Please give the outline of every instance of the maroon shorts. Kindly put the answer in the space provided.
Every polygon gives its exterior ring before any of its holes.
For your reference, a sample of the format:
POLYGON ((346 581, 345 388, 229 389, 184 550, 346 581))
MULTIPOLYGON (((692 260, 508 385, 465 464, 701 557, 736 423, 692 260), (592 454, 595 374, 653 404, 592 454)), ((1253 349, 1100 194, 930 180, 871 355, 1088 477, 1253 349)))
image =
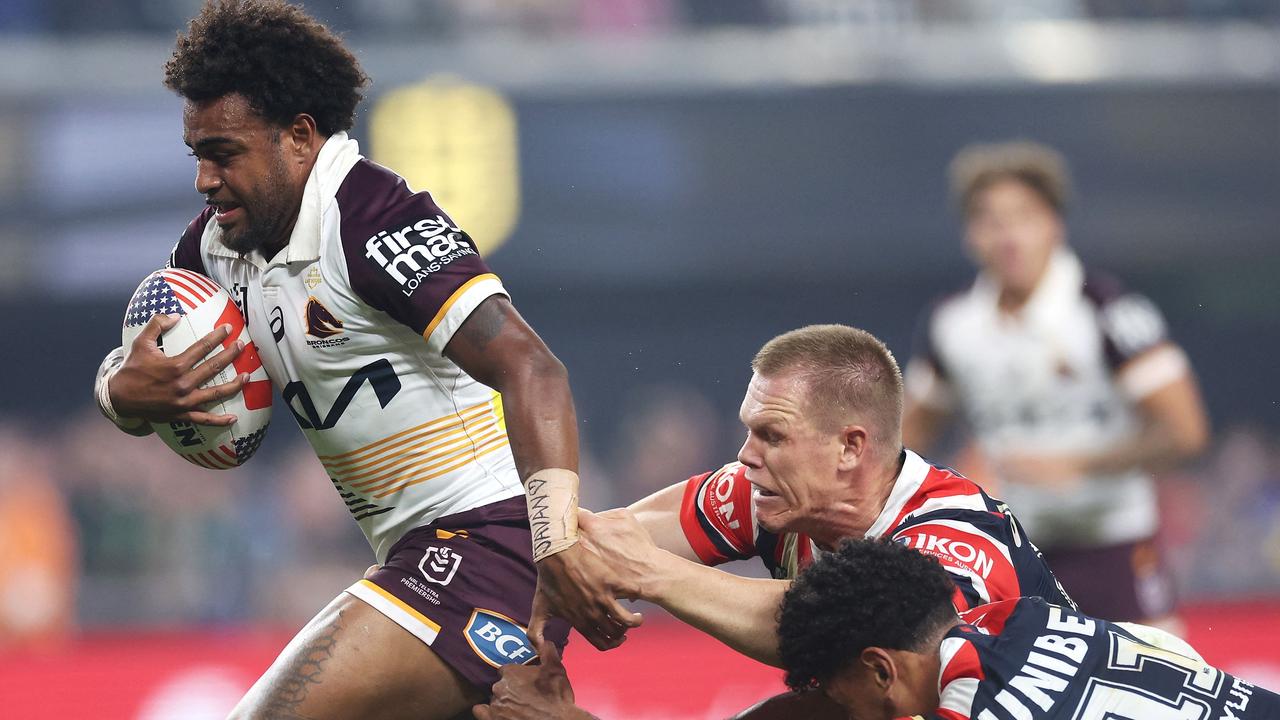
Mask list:
MULTIPOLYGON (((524 497, 516 497, 445 517, 409 532, 392 547, 384 564, 371 577, 355 583, 345 591, 361 599, 428 644, 438 656, 486 694, 499 677, 498 668, 506 664, 527 664, 537 657, 526 635, 537 575, 531 553, 531 535, 524 497)), ((569 626, 555 619, 546 628, 546 637, 562 648, 567 641, 569 626)))
POLYGON ((1116 622, 1142 622, 1167 616, 1174 611, 1173 582, 1162 562, 1153 538, 1127 543, 1095 547, 1056 547, 1042 550, 1045 560, 1068 594, 1085 614, 1116 622))

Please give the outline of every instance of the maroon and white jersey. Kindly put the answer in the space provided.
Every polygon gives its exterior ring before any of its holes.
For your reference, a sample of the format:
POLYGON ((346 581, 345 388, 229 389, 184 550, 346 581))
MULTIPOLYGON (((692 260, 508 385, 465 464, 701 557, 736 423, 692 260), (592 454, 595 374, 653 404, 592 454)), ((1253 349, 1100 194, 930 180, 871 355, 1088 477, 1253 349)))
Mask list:
MULTIPOLYGON (((1027 596, 1043 597, 1054 603, 1074 606, 1045 563, 1038 549, 1027 539, 1004 504, 987 496, 977 485, 950 469, 933 466, 907 449, 900 472, 883 510, 864 536, 870 539, 889 538, 937 558, 957 585, 954 603, 959 610, 997 600, 1027 596)), ((776 579, 792 579, 821 552, 806 534, 794 533, 773 534, 756 525, 753 487, 745 476, 747 468, 739 463, 731 463, 716 471, 688 479, 679 518, 686 537, 701 561, 709 565, 759 556, 776 579)))
MULTIPOLYGON (((1064 249, 1055 253, 1043 279, 1023 308, 1012 315, 997 308, 999 289, 991 278, 981 274, 969 289, 940 301, 924 319, 905 376, 907 394, 915 401, 938 410, 959 412, 985 454, 996 461, 1004 454, 1092 454, 1133 436, 1140 429, 1134 403, 1187 374, 1188 364, 1182 351, 1168 341, 1163 317, 1149 299, 1129 291, 1110 277, 1085 271, 1074 255, 1064 249)), ((1103 545, 1129 542, 1151 536, 1156 531, 1156 500, 1151 478, 1143 472, 1135 470, 1111 475, 1086 477, 1075 488, 1047 488, 1001 476, 1001 493, 1039 543, 1047 547, 1103 545)))
POLYGON ((425 192, 414 193, 398 175, 361 157, 357 143, 338 132, 325 143, 305 187, 300 213, 288 245, 271 259, 255 251, 242 256, 222 245, 211 207, 196 218, 174 248, 170 264, 207 275, 229 290, 240 304, 265 368, 328 472, 333 485, 383 562, 390 547, 409 530, 439 518, 523 494, 506 434, 500 397, 445 357, 443 351, 455 331, 483 300, 506 291, 468 238, 425 192))
POLYGON ((1186 642, 1155 628, 1125 623, 1110 623, 1030 597, 977 607, 960 615, 963 623, 949 630, 940 642, 939 709, 929 716, 937 720, 1215 720, 1280 717, 1280 696, 1208 665, 1186 642))

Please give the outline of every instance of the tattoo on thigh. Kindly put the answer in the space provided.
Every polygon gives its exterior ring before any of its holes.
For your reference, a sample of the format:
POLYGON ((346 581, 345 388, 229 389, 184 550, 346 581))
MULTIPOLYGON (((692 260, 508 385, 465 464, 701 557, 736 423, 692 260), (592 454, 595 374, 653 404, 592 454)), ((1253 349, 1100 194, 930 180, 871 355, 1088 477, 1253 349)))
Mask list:
POLYGON ((309 720, 309 716, 298 713, 298 709, 306 699, 312 686, 320 684, 324 663, 332 657, 337 643, 336 636, 341 631, 343 611, 339 610, 338 616, 323 629, 301 652, 297 653, 287 669, 273 682, 264 708, 266 717, 283 720, 309 720))

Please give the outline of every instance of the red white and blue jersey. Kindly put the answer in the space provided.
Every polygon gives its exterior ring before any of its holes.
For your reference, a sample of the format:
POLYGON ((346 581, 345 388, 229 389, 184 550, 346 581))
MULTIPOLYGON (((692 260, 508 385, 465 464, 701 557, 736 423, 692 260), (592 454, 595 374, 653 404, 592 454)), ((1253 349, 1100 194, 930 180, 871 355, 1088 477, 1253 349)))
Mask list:
POLYGON ((1032 597, 979 606, 961 615, 964 623, 947 632, 940 645, 941 668, 939 684, 940 707, 932 716, 941 720, 1212 720, 1280 718, 1280 696, 1206 664, 1181 640, 1153 628, 1106 622, 1032 597))
MULTIPOLYGON (((1004 503, 987 496, 975 483, 947 468, 933 466, 907 449, 902 467, 883 510, 865 534, 866 539, 889 538, 937 558, 957 585, 954 603, 959 611, 994 601, 1033 595, 1075 607, 1004 503)), ((680 515, 685 536, 702 562, 709 565, 759 556, 776 579, 791 579, 813 561, 818 550, 807 535, 796 533, 771 534, 756 524, 752 486, 745 476, 746 467, 732 462, 718 470, 688 479, 680 515)))

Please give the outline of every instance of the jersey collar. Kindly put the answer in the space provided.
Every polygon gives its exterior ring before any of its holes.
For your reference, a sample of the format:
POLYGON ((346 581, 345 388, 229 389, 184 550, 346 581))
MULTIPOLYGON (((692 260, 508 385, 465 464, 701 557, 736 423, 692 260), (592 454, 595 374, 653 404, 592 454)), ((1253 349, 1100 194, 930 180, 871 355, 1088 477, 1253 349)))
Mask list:
POLYGON ((313 262, 320 257, 322 218, 332 205, 337 191, 350 169, 361 159, 358 143, 344 132, 337 132, 328 138, 321 148, 305 186, 298 217, 287 245, 268 262, 257 250, 243 256, 217 242, 221 229, 214 225, 214 241, 207 244, 210 254, 232 258, 243 258, 261 267, 271 264, 284 264, 298 262, 313 262))
MULTIPOLYGON (((1064 304, 1063 300, 1077 296, 1083 283, 1084 273, 1082 264, 1077 256, 1067 247, 1063 246, 1055 250, 1043 277, 1018 314, 1021 318, 1038 320, 1052 317, 1064 304)), ((986 273, 980 273, 971 289, 971 297, 984 307, 989 308, 992 313, 998 313, 999 284, 986 273)))
POLYGON ((929 472, 930 465, 915 453, 909 450, 904 450, 905 457, 902 468, 895 481, 885 506, 865 534, 864 538, 875 539, 885 536, 892 528, 901 511, 922 486, 929 472))

